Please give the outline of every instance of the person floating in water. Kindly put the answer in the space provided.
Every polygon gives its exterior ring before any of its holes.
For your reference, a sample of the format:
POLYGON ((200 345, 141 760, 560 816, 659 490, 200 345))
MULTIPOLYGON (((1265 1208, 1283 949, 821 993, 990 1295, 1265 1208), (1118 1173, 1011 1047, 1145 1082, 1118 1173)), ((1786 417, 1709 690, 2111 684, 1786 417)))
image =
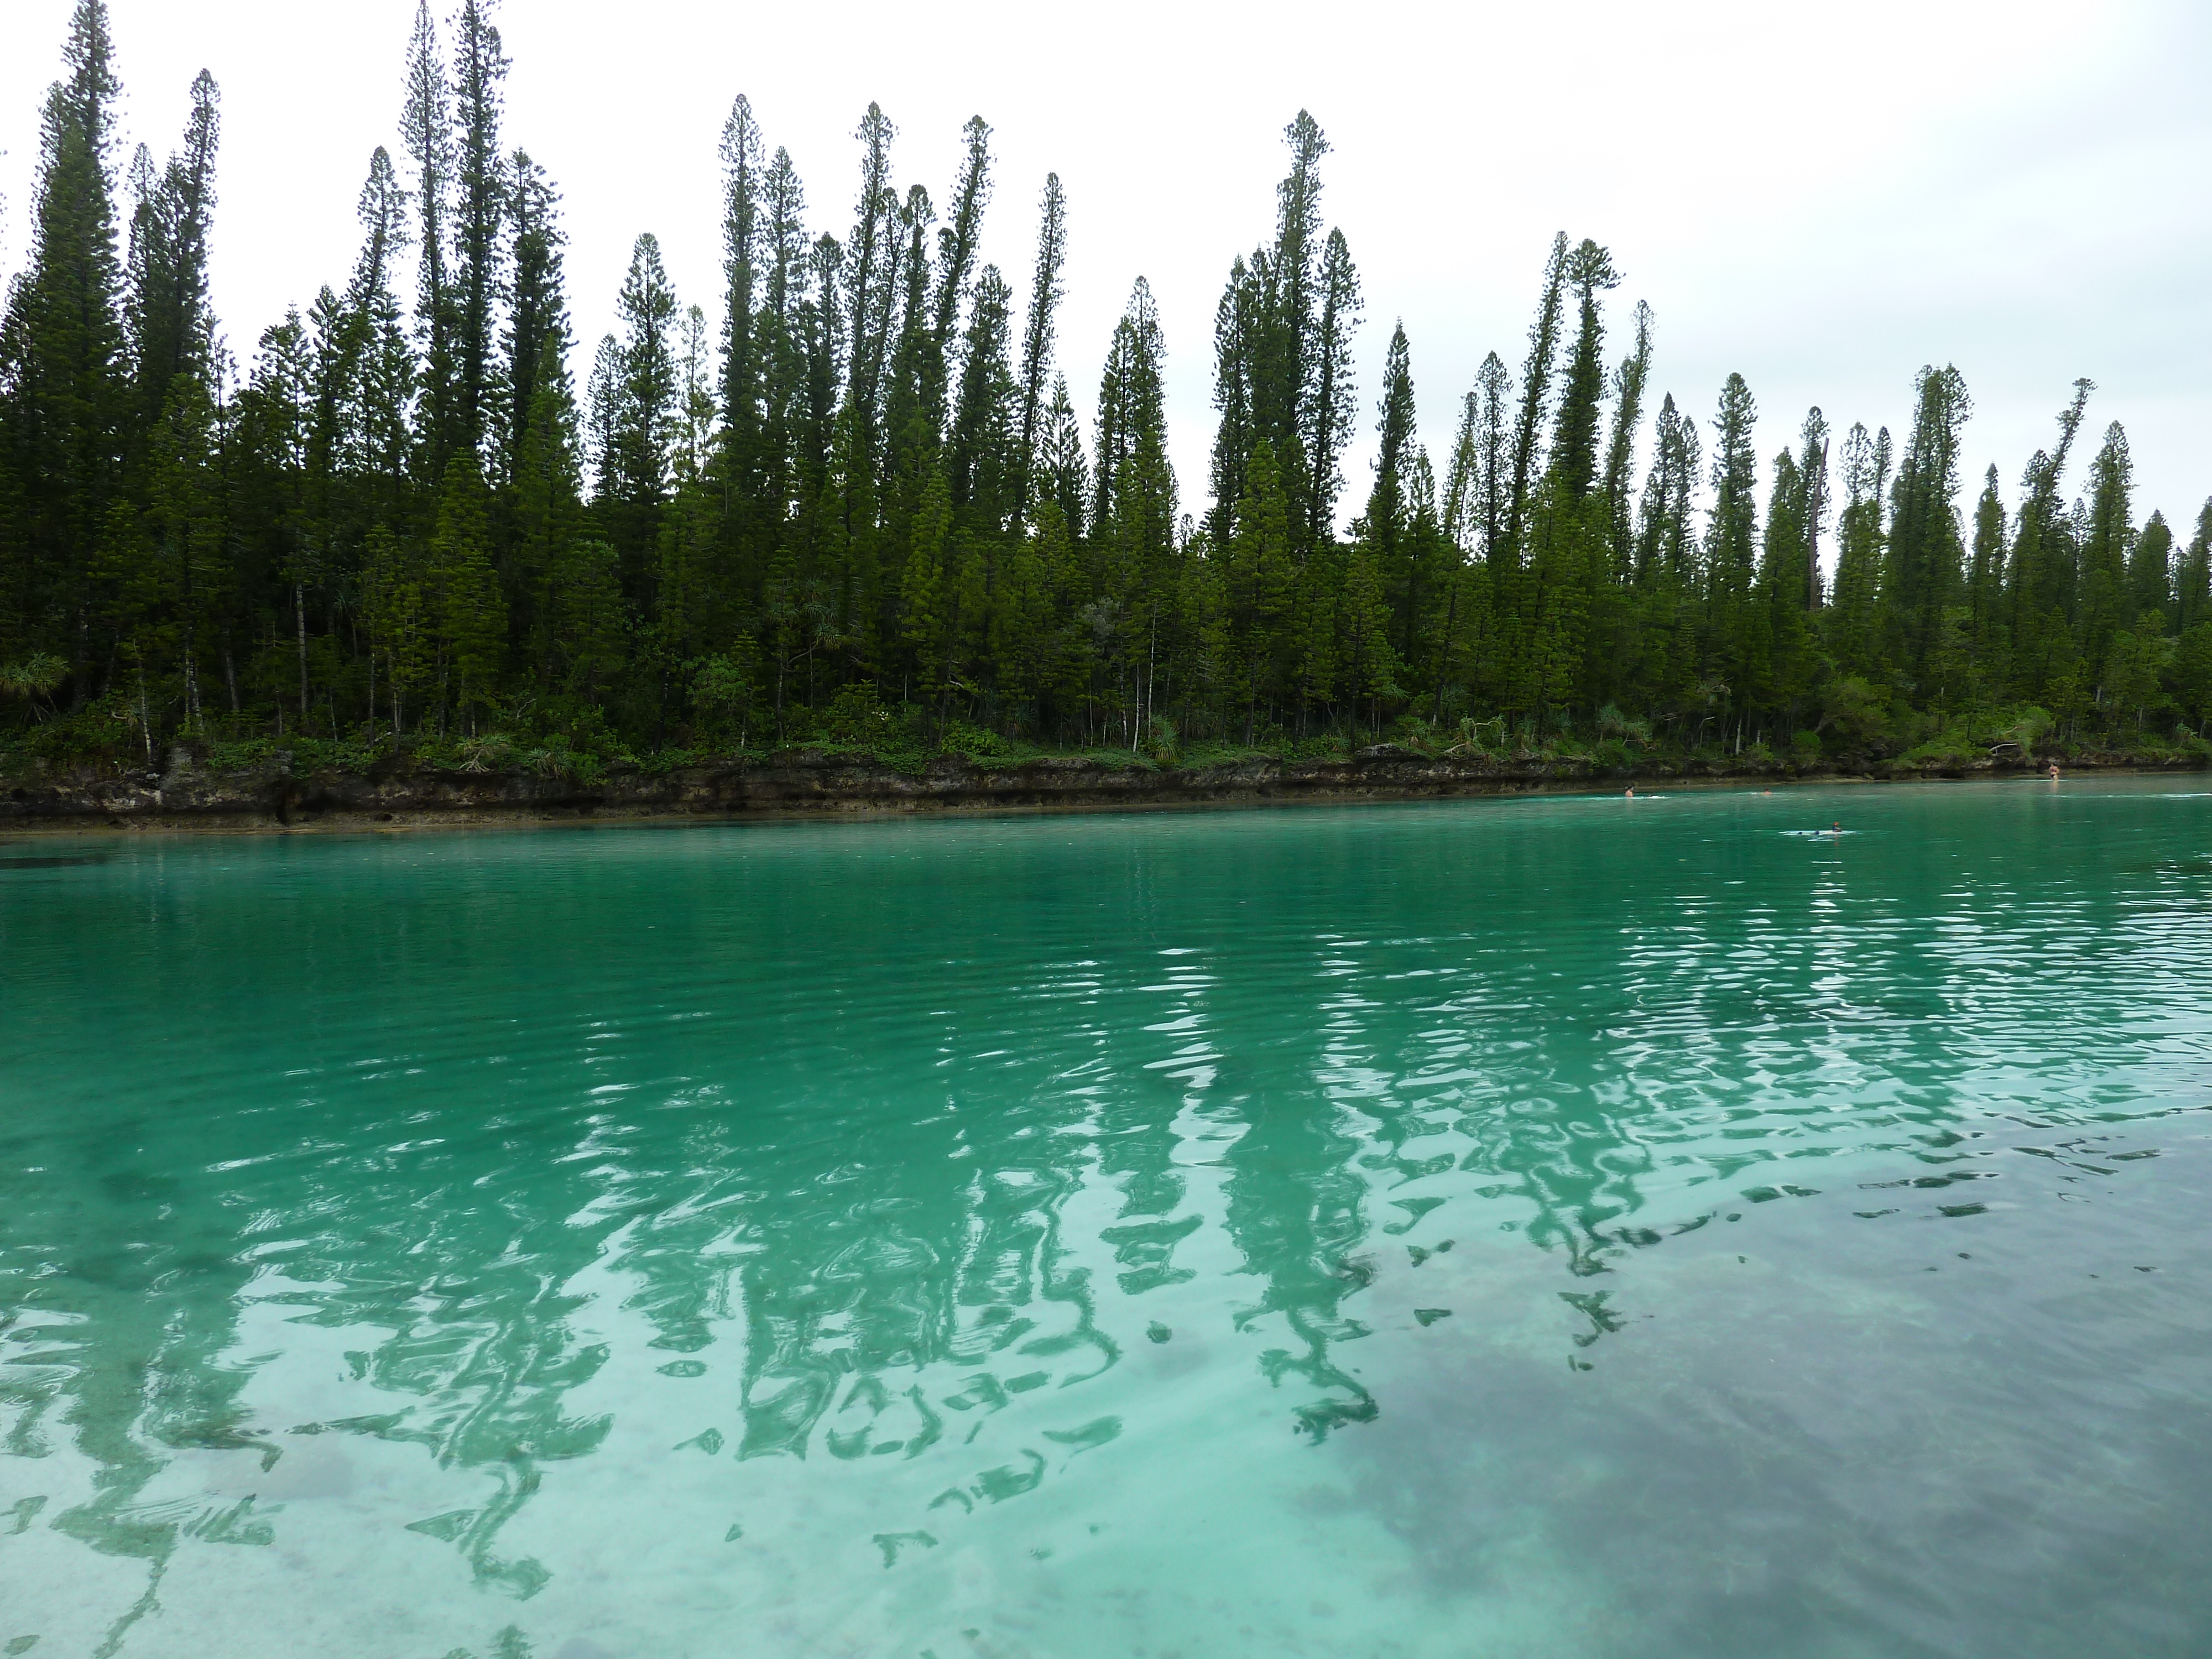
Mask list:
POLYGON ((1632 799, 1634 798, 1634 791, 1632 786, 1625 791, 1625 798, 1632 799))
POLYGON ((2055 784, 2060 781, 2060 769, 2058 763, 2054 760, 2049 763, 2048 774, 2050 781, 2055 784))

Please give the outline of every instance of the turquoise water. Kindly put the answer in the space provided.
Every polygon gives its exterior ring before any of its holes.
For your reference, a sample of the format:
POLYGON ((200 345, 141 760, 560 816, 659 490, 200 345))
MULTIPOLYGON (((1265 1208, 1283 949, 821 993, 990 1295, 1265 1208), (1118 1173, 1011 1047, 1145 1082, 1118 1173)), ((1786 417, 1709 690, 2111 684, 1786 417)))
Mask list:
POLYGON ((0 1653, 185 1659, 666 1659, 674 1656, 1080 1656, 2185 1655, 2212 1644, 2212 799, 2197 779, 1536 799, 1234 813, 331 837, 52 839, 0 843, 0 1653))

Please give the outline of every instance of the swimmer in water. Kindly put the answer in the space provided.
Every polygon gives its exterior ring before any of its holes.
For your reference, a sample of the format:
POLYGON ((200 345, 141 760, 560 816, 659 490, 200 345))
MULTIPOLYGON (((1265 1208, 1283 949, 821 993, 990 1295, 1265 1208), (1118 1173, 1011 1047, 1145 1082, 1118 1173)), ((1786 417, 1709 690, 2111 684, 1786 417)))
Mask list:
POLYGON ((2050 781, 2057 784, 2060 780, 2060 768, 2055 760, 2049 764, 2048 774, 2050 781))
POLYGON ((1634 796, 1634 793, 1632 786, 1625 791, 1625 799, 1633 799, 1634 796))

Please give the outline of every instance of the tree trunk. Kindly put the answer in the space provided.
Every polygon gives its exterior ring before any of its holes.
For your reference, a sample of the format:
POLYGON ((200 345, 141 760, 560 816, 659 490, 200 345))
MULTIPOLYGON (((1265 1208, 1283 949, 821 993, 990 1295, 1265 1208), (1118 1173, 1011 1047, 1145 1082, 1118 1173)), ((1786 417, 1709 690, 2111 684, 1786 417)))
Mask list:
POLYGON ((307 641, 305 630, 303 585, 295 582, 295 592, 296 634, 299 675, 299 698, 301 728, 305 732, 307 722, 308 696, 308 672, 307 641))

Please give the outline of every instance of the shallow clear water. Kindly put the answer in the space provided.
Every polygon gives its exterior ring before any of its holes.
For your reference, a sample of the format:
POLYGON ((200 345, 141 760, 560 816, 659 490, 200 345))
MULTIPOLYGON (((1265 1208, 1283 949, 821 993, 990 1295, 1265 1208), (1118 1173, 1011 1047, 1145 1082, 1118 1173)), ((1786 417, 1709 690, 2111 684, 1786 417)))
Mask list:
POLYGON ((2212 1641, 2212 800, 2198 780, 1521 799, 1236 813, 354 837, 26 840, 0 845, 0 1652, 389 1659, 825 1655, 934 1656, 2184 1655, 2212 1641))

